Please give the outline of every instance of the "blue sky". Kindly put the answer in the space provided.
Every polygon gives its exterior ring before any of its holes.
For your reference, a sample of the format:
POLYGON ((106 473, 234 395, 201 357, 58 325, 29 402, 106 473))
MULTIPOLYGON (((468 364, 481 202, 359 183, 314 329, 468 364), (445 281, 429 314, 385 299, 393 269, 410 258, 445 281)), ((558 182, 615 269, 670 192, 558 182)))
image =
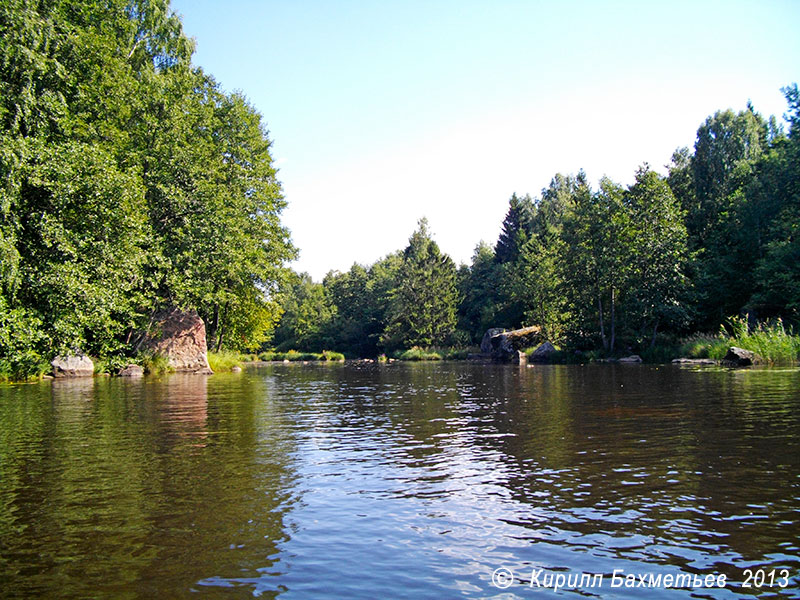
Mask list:
POLYGON ((241 90, 262 114, 273 141, 273 154, 289 205, 282 217, 302 255, 294 266, 320 280, 329 269, 347 270, 353 262, 368 264, 405 245, 419 218, 426 216, 437 243, 458 262, 468 262, 478 241, 496 242, 511 193, 538 195, 555 173, 585 170, 594 183, 604 174, 621 183, 630 183, 636 167, 647 161, 662 173, 676 147, 692 145, 699 123, 718 109, 744 109, 749 98, 761 114, 781 116, 787 107, 780 88, 800 79, 800 0, 748 2, 625 2, 449 1, 173 0, 172 8, 182 16, 186 33, 197 41, 194 62, 216 77, 226 91, 241 90))

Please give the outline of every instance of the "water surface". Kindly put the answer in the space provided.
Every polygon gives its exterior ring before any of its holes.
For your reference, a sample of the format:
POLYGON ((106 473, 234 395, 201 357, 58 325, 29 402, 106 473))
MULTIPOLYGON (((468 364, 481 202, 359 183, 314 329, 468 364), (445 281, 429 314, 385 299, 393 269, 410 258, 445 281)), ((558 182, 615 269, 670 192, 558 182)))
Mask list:
POLYGON ((800 369, 704 370, 628 365, 514 367, 457 363, 370 365, 271 365, 208 377, 176 375, 140 380, 97 378, 0 387, 0 596, 72 598, 531 598, 554 593, 530 586, 531 574, 603 574, 603 588, 581 585, 557 593, 569 597, 800 597, 800 369), (727 575, 724 589, 611 589, 613 571, 629 574, 727 575), (741 588, 745 569, 775 571, 773 587, 741 588), (505 590, 493 584, 492 573, 501 566, 514 576, 505 590))

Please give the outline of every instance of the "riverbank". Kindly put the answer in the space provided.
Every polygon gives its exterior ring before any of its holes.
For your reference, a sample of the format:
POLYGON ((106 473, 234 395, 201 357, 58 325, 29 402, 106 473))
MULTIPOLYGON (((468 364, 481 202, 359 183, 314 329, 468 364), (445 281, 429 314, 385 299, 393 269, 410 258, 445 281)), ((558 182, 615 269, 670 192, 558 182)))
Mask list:
MULTIPOLYGON (((654 347, 630 348, 614 353, 596 349, 587 350, 556 346, 543 362, 532 356, 538 346, 521 349, 528 361, 555 364, 585 364, 589 363, 640 362, 647 364, 664 364, 681 361, 686 364, 723 364, 732 346, 753 353, 752 364, 791 366, 800 365, 800 337, 780 321, 749 327, 745 319, 732 319, 718 334, 698 333, 675 339, 664 339, 654 347)), ((213 372, 227 372, 255 362, 305 363, 320 362, 342 362, 346 359, 378 362, 417 361, 490 360, 490 355, 481 354, 479 347, 415 347, 373 357, 347 357, 342 353, 334 351, 308 352, 293 350, 282 352, 268 350, 257 354, 245 354, 234 351, 208 352, 208 362, 213 372)), ((116 357, 94 358, 94 375, 115 374, 128 365, 140 365, 146 374, 162 374, 170 371, 169 360, 157 354, 142 352, 133 357, 116 357)), ((30 365, 21 375, 16 377, 7 360, 0 360, 0 382, 20 382, 36 380, 49 377, 52 370, 50 364, 42 361, 30 365)))

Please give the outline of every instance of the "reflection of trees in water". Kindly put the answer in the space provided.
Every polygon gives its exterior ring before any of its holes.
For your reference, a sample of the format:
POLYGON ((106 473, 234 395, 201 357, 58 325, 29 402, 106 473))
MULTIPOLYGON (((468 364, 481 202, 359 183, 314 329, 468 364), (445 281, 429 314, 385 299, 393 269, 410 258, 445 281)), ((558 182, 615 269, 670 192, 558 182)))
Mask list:
POLYGON ((736 371, 685 372, 669 367, 595 365, 585 367, 409 364, 345 369, 285 369, 286 386, 297 385, 298 405, 313 426, 330 434, 319 443, 341 444, 343 440, 372 449, 372 460, 386 460, 399 494, 443 497, 456 489, 489 483, 507 489, 507 494, 486 489, 514 502, 505 508, 509 520, 530 531, 530 537, 583 548, 609 546, 598 551, 612 556, 671 562, 685 566, 700 554, 718 556, 723 562, 737 556, 759 558, 778 551, 798 556, 797 474, 800 463, 800 429, 796 409, 797 375, 764 374, 755 385, 748 382, 759 373, 736 371))
POLYGON ((267 380, 177 375, 134 381, 101 378, 53 382, 31 387, 9 404, 0 389, 0 422, 3 438, 0 495, 0 570, 5 574, 4 591, 13 590, 21 597, 60 594, 77 597, 185 597, 198 581, 215 576, 257 576, 287 534, 282 518, 293 502, 292 433, 282 415, 271 409, 267 380))
MULTIPOLYGON (((789 548, 797 556, 798 523, 796 474, 800 465, 800 421, 788 416, 796 406, 797 378, 749 389, 735 382, 738 372, 681 373, 671 368, 597 366, 593 367, 534 367, 518 380, 532 391, 524 402, 515 402, 498 421, 498 430, 515 434, 495 440, 509 468, 508 486, 515 499, 531 507, 530 515, 520 514, 519 524, 532 529, 549 528, 555 539, 581 545, 608 544, 610 553, 628 557, 657 556, 684 566, 702 554, 717 555, 723 563, 738 556, 757 559, 789 548), (772 406, 764 405, 772 397, 772 406)), ((506 394, 513 397, 514 386, 506 394)))

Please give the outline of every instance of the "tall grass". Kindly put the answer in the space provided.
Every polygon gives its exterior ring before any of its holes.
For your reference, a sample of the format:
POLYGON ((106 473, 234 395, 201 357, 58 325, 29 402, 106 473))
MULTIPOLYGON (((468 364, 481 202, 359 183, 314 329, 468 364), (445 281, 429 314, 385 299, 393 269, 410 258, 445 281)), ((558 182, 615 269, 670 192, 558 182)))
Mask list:
POLYGON ((137 358, 137 362, 143 367, 145 373, 149 374, 158 375, 167 373, 173 370, 169 363, 169 358, 165 355, 147 350, 140 353, 137 358))
POLYGON ((781 319, 767 323, 759 323, 753 328, 748 327, 748 321, 744 318, 734 318, 729 321, 727 328, 731 333, 731 337, 734 341, 734 345, 751 351, 762 358, 773 363, 789 363, 800 359, 800 335, 795 335, 790 327, 786 328, 781 319))
POLYGON ((442 355, 434 350, 426 349, 416 346, 412 347, 412 348, 396 354, 395 358, 405 361, 433 361, 442 360, 442 355))
POLYGON ((681 357, 696 358, 708 358, 716 360, 722 359, 731 345, 735 345, 727 334, 720 333, 716 335, 706 334, 695 334, 683 339, 679 347, 678 353, 681 357))
POLYGON ((759 323, 751 328, 746 318, 737 317, 729 320, 716 335, 704 334, 696 334, 684 339, 680 347, 681 355, 693 358, 708 358, 716 360, 722 360, 731 346, 739 347, 753 352, 762 359, 771 363, 791 363, 800 359, 800 335, 795 334, 790 327, 786 327, 780 319, 770 322, 759 323))
POLYGON ((290 350, 286 352, 266 351, 258 355, 259 359, 266 362, 277 361, 303 362, 312 361, 341 362, 345 360, 345 355, 341 353, 332 351, 325 350, 321 353, 301 352, 294 350, 290 350))
POLYGON ((239 352, 224 350, 217 352, 209 351, 207 354, 209 365, 214 372, 230 371, 236 366, 241 366, 241 358, 239 352))
POLYGON ((32 351, 24 352, 11 357, 6 357, 0 358, 0 382, 21 382, 39 379, 51 370, 50 364, 46 361, 37 353, 32 351))

